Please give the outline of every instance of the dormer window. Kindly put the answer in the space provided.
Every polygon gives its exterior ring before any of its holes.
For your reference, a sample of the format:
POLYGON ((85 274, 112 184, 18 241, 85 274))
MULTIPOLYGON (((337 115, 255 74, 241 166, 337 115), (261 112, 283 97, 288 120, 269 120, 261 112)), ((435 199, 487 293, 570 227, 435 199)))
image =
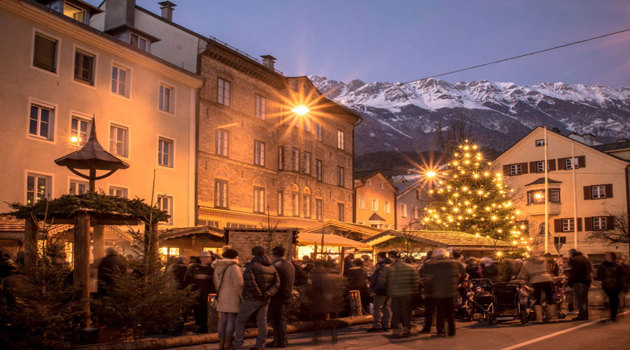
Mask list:
POLYGON ((72 18, 77 21, 83 23, 88 24, 88 18, 89 18, 86 10, 77 6, 74 5, 68 2, 64 2, 64 5, 63 12, 65 16, 72 18))
POLYGON ((146 38, 142 36, 138 35, 134 33, 130 33, 130 45, 134 47, 138 48, 141 50, 149 52, 149 45, 150 41, 146 38))

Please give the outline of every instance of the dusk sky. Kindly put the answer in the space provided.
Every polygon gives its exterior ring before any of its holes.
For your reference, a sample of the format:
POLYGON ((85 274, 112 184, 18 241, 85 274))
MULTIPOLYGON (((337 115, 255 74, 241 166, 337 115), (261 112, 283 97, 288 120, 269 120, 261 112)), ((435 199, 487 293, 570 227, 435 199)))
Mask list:
MULTIPOLYGON (((277 66, 286 76, 305 75, 322 75, 332 79, 347 81, 358 79, 365 81, 407 81, 542 49, 595 36, 630 28, 630 2, 620 0, 515 1, 505 0, 453 1, 405 0, 314 0, 219 0, 173 0, 176 4, 173 21, 204 35, 211 35, 255 57, 264 54, 271 54, 278 58, 277 66)), ((439 78, 452 82, 484 79, 525 84, 560 81, 570 83, 598 84, 615 87, 623 85, 630 86, 630 31, 622 34, 529 57, 439 78)), ((137 0, 138 5, 159 14, 158 0, 137 0)), ((101 0, 89 0, 95 5, 101 0)))

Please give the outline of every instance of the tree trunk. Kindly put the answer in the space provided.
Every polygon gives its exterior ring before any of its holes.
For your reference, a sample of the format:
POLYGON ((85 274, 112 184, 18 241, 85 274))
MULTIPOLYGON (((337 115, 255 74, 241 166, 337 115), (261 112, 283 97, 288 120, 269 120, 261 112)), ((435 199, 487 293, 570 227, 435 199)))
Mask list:
POLYGON ((37 244, 38 226, 36 221, 32 218, 30 217, 25 219, 25 224, 24 255, 24 260, 25 266, 30 267, 34 266, 37 260, 37 244))
POLYGON ((145 241, 144 243, 145 261, 147 265, 147 276, 153 273, 157 267, 157 260, 159 259, 158 252, 157 231, 158 225, 156 222, 151 224, 145 224, 145 241))

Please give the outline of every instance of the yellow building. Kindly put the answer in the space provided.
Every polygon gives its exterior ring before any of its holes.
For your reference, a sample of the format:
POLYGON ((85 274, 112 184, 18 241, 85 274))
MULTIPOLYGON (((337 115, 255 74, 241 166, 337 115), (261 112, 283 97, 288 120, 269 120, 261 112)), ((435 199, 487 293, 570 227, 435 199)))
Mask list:
POLYGON ((392 183, 380 172, 376 171, 369 171, 367 172, 358 172, 354 174, 355 207, 354 216, 354 222, 358 224, 365 225, 381 229, 388 229, 396 227, 396 189, 392 183))
POLYGON ((548 223, 548 235, 547 244, 549 252, 567 256, 569 249, 576 248, 586 254, 597 256, 608 250, 628 253, 627 244, 608 245, 588 237, 596 231, 616 230, 616 219, 627 217, 629 192, 628 183, 630 162, 597 149, 602 146, 590 146, 542 127, 538 127, 513 145, 495 161, 494 166, 504 174, 506 183, 515 191, 513 200, 520 211, 518 219, 523 228, 528 231, 534 246, 537 250, 543 251, 545 247, 545 219, 548 223))

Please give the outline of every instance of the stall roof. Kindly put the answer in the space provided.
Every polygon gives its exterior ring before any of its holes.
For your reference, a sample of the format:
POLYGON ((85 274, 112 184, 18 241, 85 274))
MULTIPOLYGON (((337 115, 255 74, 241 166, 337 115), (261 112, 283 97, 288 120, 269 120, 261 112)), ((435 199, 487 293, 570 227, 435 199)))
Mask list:
POLYGON ((364 225, 357 224, 353 223, 346 223, 338 221, 333 220, 329 220, 321 224, 306 229, 302 232, 321 233, 322 228, 329 227, 333 227, 342 231, 355 232, 361 235, 366 237, 370 237, 378 234, 384 231, 384 230, 364 225))
POLYGON ((402 232, 394 230, 389 230, 363 240, 362 242, 374 246, 398 237, 404 237, 414 241, 437 247, 443 247, 464 248, 468 249, 473 248, 512 248, 511 244, 507 242, 486 237, 478 236, 464 232, 454 231, 441 231, 419 230, 402 232))
POLYGON ((194 227, 186 227, 170 229, 162 231, 162 239, 171 239, 183 237, 193 235, 209 235, 218 238, 224 238, 224 230, 211 226, 196 226, 194 227))
MULTIPOLYGON (((341 236, 337 235, 329 234, 324 234, 324 245, 328 246, 349 247, 361 249, 371 249, 370 245, 341 236)), ((298 244, 303 245, 321 245, 322 234, 306 232, 300 232, 298 235, 298 244)))

